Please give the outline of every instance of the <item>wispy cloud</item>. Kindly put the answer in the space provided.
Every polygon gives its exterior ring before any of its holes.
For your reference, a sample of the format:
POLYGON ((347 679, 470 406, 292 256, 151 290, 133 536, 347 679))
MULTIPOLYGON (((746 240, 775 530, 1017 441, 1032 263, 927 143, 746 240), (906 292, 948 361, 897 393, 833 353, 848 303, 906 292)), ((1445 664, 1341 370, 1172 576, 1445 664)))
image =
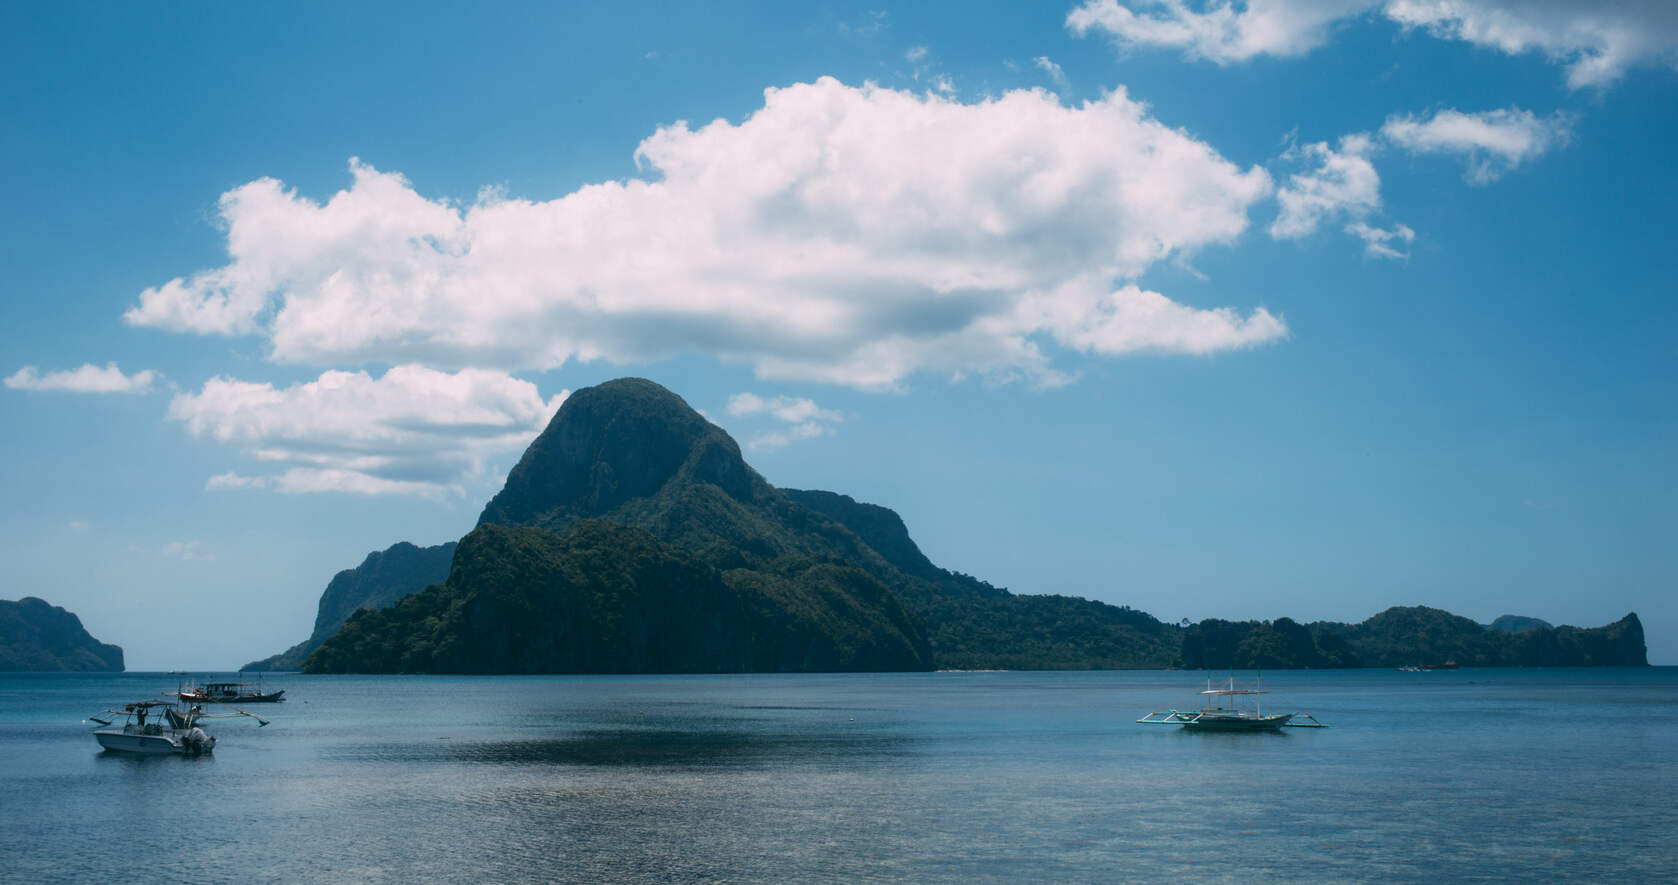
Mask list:
POLYGON ((1398 147, 1415 154, 1457 154, 1467 160, 1466 179, 1473 185, 1487 184, 1556 147, 1563 146, 1570 141, 1574 117, 1561 111, 1544 118, 1517 107, 1475 113, 1464 113, 1454 109, 1439 110, 1430 118, 1422 120, 1410 115, 1389 117, 1381 130, 1382 136, 1398 147))
POLYGON ((1326 42, 1332 26, 1341 19, 1360 14, 1375 6, 1378 0, 1251 0, 1239 6, 1230 2, 1189 3, 1184 0, 1088 0, 1067 14, 1066 26, 1078 35, 1099 31, 1123 46, 1150 46, 1181 49, 1191 57, 1226 65, 1263 55, 1300 56, 1326 42))
POLYGON ((24 366, 3 381, 6 387, 14 389, 38 391, 58 391, 84 393, 144 394, 150 392, 159 376, 154 370, 143 370, 126 376, 113 361, 102 368, 89 364, 70 370, 42 373, 34 366, 24 366))
POLYGON ((1678 3, 1646 0, 1344 0, 1248 0, 1244 4, 1222 0, 1088 0, 1068 13, 1065 25, 1076 34, 1102 33, 1122 47, 1158 47, 1180 49, 1188 56, 1227 66, 1261 56, 1298 57, 1326 43, 1337 27, 1364 16, 1379 15, 1407 29, 1515 55, 1534 51, 1565 67, 1570 88, 1599 87, 1612 83, 1634 65, 1678 66, 1678 3))
POLYGON ((1039 56, 1033 59, 1037 67, 1047 73, 1056 86, 1062 90, 1068 89, 1070 85, 1069 80, 1062 67, 1046 56, 1039 56))
POLYGON ((1633 66, 1662 64, 1678 69, 1678 4, 1661 0, 1461 0, 1388 0, 1382 9, 1389 18, 1408 27, 1422 28, 1437 37, 1459 40, 1511 54, 1537 52, 1566 67, 1568 85, 1573 88, 1602 87, 1618 80, 1633 66))
POLYGON ((812 399, 781 396, 766 398, 747 392, 730 397, 727 407, 727 414, 737 417, 767 415, 781 422, 786 426, 755 434, 747 440, 747 447, 753 449, 776 449, 797 441, 811 439, 834 433, 833 425, 843 421, 843 416, 837 412, 820 407, 812 399))
POLYGON ((889 27, 890 16, 888 11, 884 10, 867 11, 857 22, 840 21, 837 26, 839 33, 844 36, 865 37, 873 37, 889 27))
POLYGON ((338 493, 374 496, 383 495, 399 495, 438 499, 450 497, 458 487, 431 482, 420 482, 385 479, 356 470, 309 468, 291 468, 278 475, 247 476, 232 472, 214 475, 206 483, 206 490, 270 489, 285 494, 338 493))
POLYGON ((1375 257, 1402 259, 1410 257, 1408 252, 1399 250, 1398 246, 1408 247, 1415 237, 1415 231, 1403 224, 1397 224, 1393 227, 1386 229, 1374 227, 1363 222, 1359 221, 1347 225, 1345 230, 1365 243, 1365 254, 1375 257))
POLYGON ((159 551, 161 556, 185 562, 211 561, 215 559, 214 554, 206 550, 200 541, 172 541, 165 544, 159 551))

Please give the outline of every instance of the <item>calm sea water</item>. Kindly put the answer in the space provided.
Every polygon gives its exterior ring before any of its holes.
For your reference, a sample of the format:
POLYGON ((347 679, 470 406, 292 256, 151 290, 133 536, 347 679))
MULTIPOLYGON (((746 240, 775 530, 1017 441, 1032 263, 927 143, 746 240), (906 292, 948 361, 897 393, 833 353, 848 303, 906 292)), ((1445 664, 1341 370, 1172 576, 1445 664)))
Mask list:
POLYGON ((1306 709, 1334 728, 1265 734, 1201 734, 1132 722, 1156 707, 1190 705, 1200 677, 1180 672, 646 677, 273 677, 290 702, 251 708, 274 722, 216 721, 213 757, 140 758, 101 752, 83 719, 107 706, 172 689, 176 678, 160 674, 0 676, 0 879, 37 882, 162 875, 187 881, 1118 881, 1138 879, 1349 881, 1678 881, 1678 668, 1639 669, 1278 672, 1265 681, 1271 706, 1306 709))

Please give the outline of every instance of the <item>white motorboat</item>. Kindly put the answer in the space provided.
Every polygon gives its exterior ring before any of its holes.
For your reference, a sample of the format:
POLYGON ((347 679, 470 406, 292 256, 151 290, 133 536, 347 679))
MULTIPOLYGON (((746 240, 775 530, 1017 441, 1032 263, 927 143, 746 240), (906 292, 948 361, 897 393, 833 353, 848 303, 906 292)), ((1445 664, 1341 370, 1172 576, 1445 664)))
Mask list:
POLYGON ((199 755, 213 751, 216 739, 199 727, 197 720, 202 714, 198 708, 164 701, 142 701, 124 705, 121 709, 109 709, 106 713, 123 715, 126 719, 122 724, 93 717, 89 719, 104 726, 94 730, 94 734, 100 745, 108 751, 158 755, 166 754, 199 755))
MULTIPOLYGON (((107 751, 154 755, 202 755, 212 751, 217 739, 204 731, 200 723, 215 716, 203 712, 203 707, 176 693, 177 701, 139 701, 103 711, 114 718, 108 719, 92 716, 88 719, 99 725, 94 734, 100 745, 107 751), (124 716, 122 724, 116 724, 115 715, 124 716)), ((250 713, 228 706, 229 711, 221 716, 245 716, 256 719, 260 726, 266 726, 269 722, 250 713)))

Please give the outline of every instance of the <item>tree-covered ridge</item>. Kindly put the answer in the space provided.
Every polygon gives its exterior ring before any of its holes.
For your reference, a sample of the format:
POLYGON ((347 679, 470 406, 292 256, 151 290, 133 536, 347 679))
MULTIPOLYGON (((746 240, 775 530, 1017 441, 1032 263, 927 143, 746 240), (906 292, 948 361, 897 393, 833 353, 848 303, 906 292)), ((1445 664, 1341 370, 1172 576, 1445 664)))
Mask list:
POLYGON ((916 623, 901 610, 887 588, 861 570, 814 558, 788 558, 766 569, 719 570, 692 552, 663 543, 645 530, 589 519, 562 536, 536 527, 481 525, 460 542, 448 580, 383 610, 361 610, 304 662, 310 672, 613 673, 927 669, 931 658, 916 623))
POLYGON ((1136 610, 1081 598, 1046 595, 1017 595, 974 578, 937 567, 919 549, 896 512, 828 491, 782 490, 794 501, 833 519, 861 539, 891 565, 886 578, 925 625, 939 667, 951 669, 1112 669, 1168 667, 1178 658, 1179 629, 1136 610))
POLYGON ((1532 627, 1516 634, 1497 626, 1488 627, 1439 609, 1420 607, 1393 607, 1355 626, 1331 621, 1301 625, 1285 617, 1271 622, 1205 620, 1184 632, 1181 666, 1192 668, 1252 668, 1436 666, 1452 662, 1461 666, 1645 666, 1647 662, 1643 628, 1635 613, 1600 628, 1532 627))
POLYGON ((250 671, 299 670, 305 658, 341 628, 351 615, 358 610, 384 608, 434 583, 440 583, 447 578, 457 542, 451 541, 444 544, 422 548, 402 541, 385 550, 371 552, 357 568, 341 570, 329 583, 321 597, 313 630, 309 638, 274 656, 247 664, 241 669, 250 671))
POLYGON ((1179 666, 1190 669, 1231 669, 1352 668, 1363 666, 1363 659, 1349 643, 1335 632, 1318 637, 1312 628, 1285 617, 1269 622, 1256 621, 1233 622, 1216 619, 1203 620, 1184 631, 1179 666))
POLYGON ((1489 629, 1518 634, 1535 629, 1554 629, 1553 625, 1541 619, 1527 616, 1509 615, 1505 614, 1495 619, 1486 627, 1489 629))
POLYGON ((45 672, 60 671, 119 672, 124 670, 123 650, 116 645, 101 643, 89 635, 76 615, 35 597, 25 597, 16 601, 0 600, 0 672, 19 671, 45 672))

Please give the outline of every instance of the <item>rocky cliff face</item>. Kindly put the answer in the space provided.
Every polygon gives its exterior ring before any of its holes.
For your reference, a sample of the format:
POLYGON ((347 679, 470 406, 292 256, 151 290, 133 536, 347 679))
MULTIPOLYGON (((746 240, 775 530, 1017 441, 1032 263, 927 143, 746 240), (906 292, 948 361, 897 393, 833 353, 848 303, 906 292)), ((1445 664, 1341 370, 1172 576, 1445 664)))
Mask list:
POLYGON ((124 670, 123 653, 119 646, 99 642, 88 634, 75 614, 34 597, 25 597, 17 601, 0 601, 0 671, 73 671, 120 672, 124 670))
POLYGON ((340 571, 327 586, 320 600, 313 631, 308 639, 279 654, 246 664, 242 669, 249 671, 298 670, 307 656, 341 628, 351 615, 362 609, 382 609, 447 578, 457 543, 452 542, 423 548, 402 541, 386 550, 371 552, 357 568, 340 571))
POLYGON ((751 502, 771 493, 769 486, 745 464, 735 441, 668 390, 645 379, 626 378, 575 391, 510 472, 505 486, 484 509, 478 524, 529 525, 562 532, 582 519, 605 516, 638 499, 652 499, 672 485, 708 485, 735 501, 751 502))

